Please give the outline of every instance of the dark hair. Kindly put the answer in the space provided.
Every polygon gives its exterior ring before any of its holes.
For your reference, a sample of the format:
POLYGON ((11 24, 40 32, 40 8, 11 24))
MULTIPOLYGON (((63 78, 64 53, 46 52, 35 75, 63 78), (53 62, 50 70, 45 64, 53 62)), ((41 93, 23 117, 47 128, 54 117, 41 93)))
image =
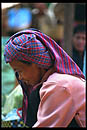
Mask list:
POLYGON ((80 24, 76 26, 73 31, 73 35, 74 35, 79 32, 84 32, 85 34, 86 30, 86 26, 84 24, 80 24))

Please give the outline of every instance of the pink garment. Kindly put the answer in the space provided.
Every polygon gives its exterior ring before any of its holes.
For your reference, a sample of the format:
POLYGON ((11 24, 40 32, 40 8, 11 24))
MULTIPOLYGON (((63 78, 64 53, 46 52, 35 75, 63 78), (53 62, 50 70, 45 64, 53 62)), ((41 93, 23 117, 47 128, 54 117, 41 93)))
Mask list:
POLYGON ((86 115, 85 111, 86 95, 86 83, 84 79, 74 76, 66 74, 60 74, 55 72, 50 76, 49 77, 46 82, 43 83, 43 85, 40 90, 40 102, 37 115, 37 121, 34 125, 33 127, 68 127, 68 126, 72 120, 75 115, 75 118, 80 127, 86 127, 86 115))

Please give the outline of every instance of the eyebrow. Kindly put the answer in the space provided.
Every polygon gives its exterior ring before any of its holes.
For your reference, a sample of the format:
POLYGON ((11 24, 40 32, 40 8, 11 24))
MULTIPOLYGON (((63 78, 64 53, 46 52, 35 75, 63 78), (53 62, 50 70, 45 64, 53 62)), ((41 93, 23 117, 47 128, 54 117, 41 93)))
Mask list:
POLYGON ((26 64, 30 64, 29 65, 33 63, 27 61, 21 60, 19 61, 26 64))
POLYGON ((13 68, 14 71, 17 71, 15 70, 22 71, 18 68, 13 68))

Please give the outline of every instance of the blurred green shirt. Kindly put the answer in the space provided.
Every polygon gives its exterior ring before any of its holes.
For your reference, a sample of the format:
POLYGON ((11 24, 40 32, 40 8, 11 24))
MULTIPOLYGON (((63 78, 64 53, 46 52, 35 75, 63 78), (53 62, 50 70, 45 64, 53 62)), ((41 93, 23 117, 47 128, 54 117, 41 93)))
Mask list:
POLYGON ((1 77, 2 83, 1 93, 2 95, 2 107, 4 104, 5 100, 5 96, 9 94, 13 89, 15 84, 15 75, 12 69, 9 64, 6 64, 4 58, 4 54, 3 56, 4 52, 4 48, 8 39, 10 38, 8 37, 2 37, 1 40, 1 62, 2 60, 1 65, 1 75, 2 79, 1 77))

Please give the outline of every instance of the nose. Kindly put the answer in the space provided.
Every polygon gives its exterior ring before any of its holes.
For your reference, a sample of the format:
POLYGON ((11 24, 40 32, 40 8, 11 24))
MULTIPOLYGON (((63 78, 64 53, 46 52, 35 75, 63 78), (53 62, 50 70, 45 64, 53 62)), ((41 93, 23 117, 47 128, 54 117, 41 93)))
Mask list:
POLYGON ((80 40, 79 38, 78 43, 82 43, 83 42, 81 38, 80 40))
POLYGON ((22 74, 21 73, 17 73, 19 74, 19 80, 22 80, 22 74))

